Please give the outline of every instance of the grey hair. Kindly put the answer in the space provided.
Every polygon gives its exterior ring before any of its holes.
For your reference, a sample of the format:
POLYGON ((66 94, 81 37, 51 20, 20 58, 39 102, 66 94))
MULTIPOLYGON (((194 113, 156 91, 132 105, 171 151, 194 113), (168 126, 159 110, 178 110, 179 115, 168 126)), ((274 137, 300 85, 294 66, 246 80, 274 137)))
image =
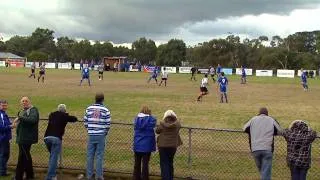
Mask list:
POLYGON ((66 105, 64 104, 59 104, 57 110, 58 108, 58 111, 62 112, 66 112, 66 105))

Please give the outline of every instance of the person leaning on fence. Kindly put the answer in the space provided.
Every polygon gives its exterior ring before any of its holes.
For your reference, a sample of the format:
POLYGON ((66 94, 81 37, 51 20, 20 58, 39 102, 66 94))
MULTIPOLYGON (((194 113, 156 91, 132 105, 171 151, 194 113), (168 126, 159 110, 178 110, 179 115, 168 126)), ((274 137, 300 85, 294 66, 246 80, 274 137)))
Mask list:
POLYGON ((134 122, 134 138, 133 149, 135 158, 135 162, 133 175, 133 179, 136 180, 148 180, 149 178, 149 163, 150 157, 152 152, 156 151, 156 147, 155 134, 154 129, 156 125, 156 118, 151 115, 151 111, 147 106, 143 106, 139 114, 135 117, 134 122), (142 162, 142 172, 141 169, 141 160, 142 162))
POLYGON ((254 117, 245 124, 243 128, 245 132, 249 134, 249 142, 251 151, 260 174, 262 180, 271 180, 272 161, 274 146, 274 135, 281 134, 281 129, 277 121, 268 115, 268 110, 265 108, 261 108, 258 115, 254 117))
POLYGON ((109 110, 103 105, 104 99, 104 93, 97 93, 95 97, 95 103, 91 105, 86 109, 84 119, 84 124, 88 132, 87 151, 87 164, 86 175, 88 179, 94 179, 93 175, 94 161, 94 157, 96 157, 96 179, 103 180, 103 170, 104 158, 106 139, 110 126, 111 120, 111 115, 109 110))
POLYGON ((11 124, 10 120, 6 112, 8 105, 7 101, 5 100, 0 100, 0 177, 9 176, 9 175, 7 172, 7 163, 9 159, 10 155, 10 141, 12 138, 12 136, 11 129, 15 127, 15 125, 13 124, 11 124))
POLYGON ((307 175, 307 172, 310 167, 311 161, 311 144, 315 139, 317 137, 317 133, 309 128, 306 122, 305 122, 301 120, 296 120, 291 123, 289 129, 285 129, 282 134, 285 139, 287 142, 287 163, 290 169, 291 173, 291 179, 294 180, 305 180, 307 175))
POLYGON ((65 130, 65 128, 68 122, 76 122, 77 118, 74 116, 70 116, 66 111, 66 105, 62 104, 61 103, 58 107, 57 111, 50 113, 49 118, 48 124, 44 137, 44 141, 48 150, 50 154, 50 156, 48 166, 48 171, 47 175, 46 180, 49 180, 56 179, 56 171, 58 160, 59 157, 61 152, 62 138, 64 134, 65 130))
POLYGON ((23 110, 19 111, 18 116, 13 123, 17 123, 17 130, 16 141, 19 147, 18 164, 17 162, 15 178, 14 179, 18 180, 22 180, 25 172, 26 172, 26 179, 34 179, 34 174, 32 162, 32 158, 30 152, 32 144, 36 144, 38 141, 38 134, 39 114, 38 109, 32 105, 30 99, 27 97, 23 97, 21 100, 23 110))
POLYGON ((161 121, 159 126, 156 129, 156 133, 160 135, 157 138, 157 145, 159 150, 160 160, 161 176, 163 180, 172 180, 174 176, 174 169, 173 164, 174 156, 176 152, 178 146, 182 145, 182 143, 179 131, 180 131, 181 126, 180 122, 177 118, 176 114, 171 110, 167 110, 164 114, 163 121, 161 121))

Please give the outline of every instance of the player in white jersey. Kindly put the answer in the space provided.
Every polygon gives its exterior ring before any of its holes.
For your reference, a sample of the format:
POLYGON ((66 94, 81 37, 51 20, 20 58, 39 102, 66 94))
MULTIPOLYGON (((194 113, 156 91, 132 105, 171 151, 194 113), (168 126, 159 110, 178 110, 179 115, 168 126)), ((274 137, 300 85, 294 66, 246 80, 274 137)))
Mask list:
POLYGON ((42 77, 42 81, 44 84, 45 72, 45 65, 46 64, 42 63, 39 69, 39 70, 38 83, 42 77))
POLYGON ((163 81, 164 81, 166 87, 168 76, 168 72, 167 72, 165 67, 164 67, 162 72, 161 77, 162 78, 160 83, 159 85, 160 87, 163 81))
POLYGON ((208 94, 208 88, 207 90, 208 82, 208 76, 206 73, 204 77, 201 81, 200 89, 200 93, 197 99, 197 101, 201 101, 203 95, 204 96, 208 94))
POLYGON ((214 83, 215 83, 215 77, 214 79, 215 73, 215 68, 211 66, 210 65, 209 72, 209 73, 214 83))

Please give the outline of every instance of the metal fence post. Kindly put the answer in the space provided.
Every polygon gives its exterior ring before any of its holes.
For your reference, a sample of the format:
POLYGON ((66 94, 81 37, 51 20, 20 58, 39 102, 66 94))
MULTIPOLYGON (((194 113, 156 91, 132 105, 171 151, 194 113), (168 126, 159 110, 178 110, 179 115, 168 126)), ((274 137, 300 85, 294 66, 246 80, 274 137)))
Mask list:
POLYGON ((63 163, 62 159, 63 149, 62 151, 63 147, 62 142, 61 140, 61 150, 59 158, 59 167, 60 173, 59 173, 62 178, 63 175, 63 171, 62 173, 63 166, 62 162, 63 163))
POLYGON ((192 154, 192 143, 191 145, 192 141, 192 128, 188 128, 188 167, 190 175, 189 174, 189 179, 192 179, 192 171, 191 173, 192 169, 192 156, 191 158, 192 154))

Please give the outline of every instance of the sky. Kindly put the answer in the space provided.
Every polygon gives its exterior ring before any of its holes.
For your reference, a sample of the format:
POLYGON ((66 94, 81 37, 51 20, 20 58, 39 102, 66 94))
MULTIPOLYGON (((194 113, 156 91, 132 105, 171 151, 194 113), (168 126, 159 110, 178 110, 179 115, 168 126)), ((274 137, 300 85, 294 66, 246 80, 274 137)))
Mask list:
POLYGON ((154 40, 158 44, 166 43, 169 39, 176 38, 181 39, 185 41, 187 45, 193 45, 216 38, 223 38, 230 34, 238 35, 242 38, 256 38, 262 35, 266 35, 270 38, 275 35, 285 37, 299 31, 307 31, 320 30, 320 24, 318 20, 320 16, 320 0, 89 0, 0 0, 0 33, 6 41, 14 35, 30 35, 37 27, 48 28, 55 31, 55 37, 68 36, 77 39, 84 39, 106 41, 110 41, 116 44, 122 44, 128 46, 134 41, 142 37, 154 40))

